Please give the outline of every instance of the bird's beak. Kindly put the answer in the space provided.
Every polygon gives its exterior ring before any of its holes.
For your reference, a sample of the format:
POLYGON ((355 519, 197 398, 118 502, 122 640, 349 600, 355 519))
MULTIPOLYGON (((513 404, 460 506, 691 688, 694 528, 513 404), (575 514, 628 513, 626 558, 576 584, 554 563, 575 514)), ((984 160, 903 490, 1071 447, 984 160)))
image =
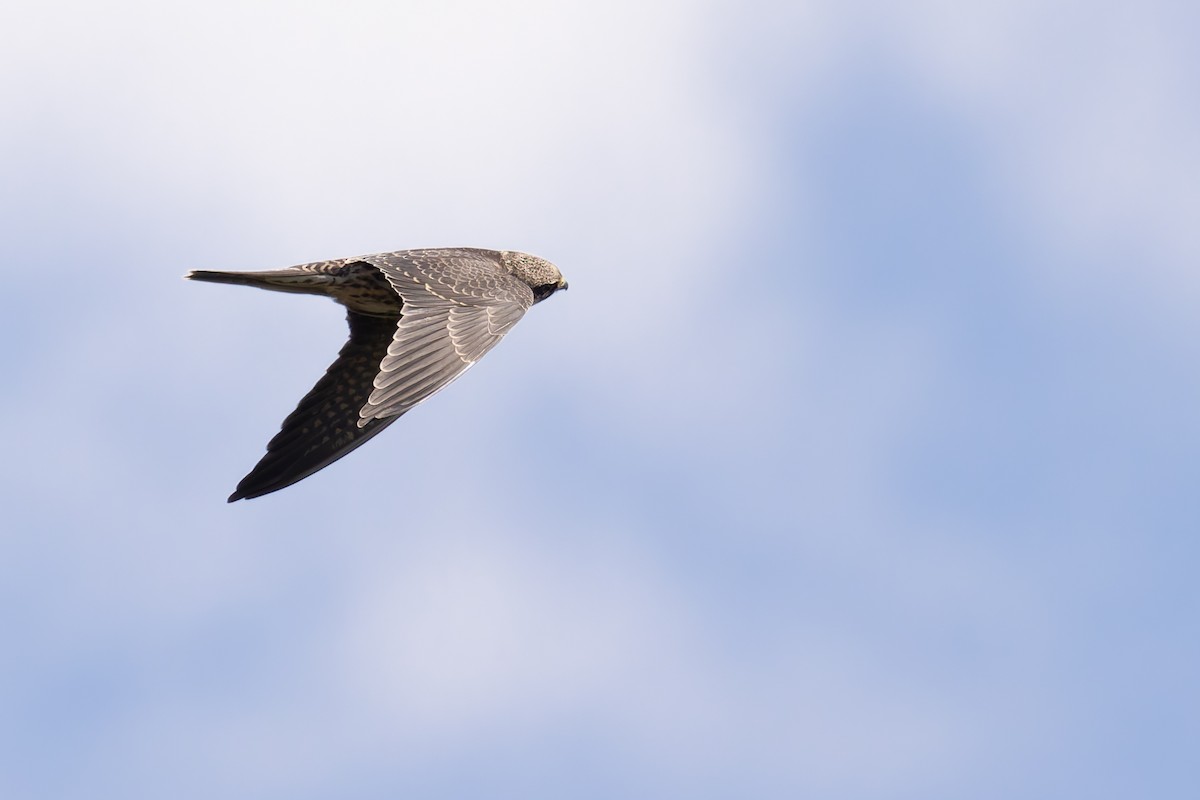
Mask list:
POLYGON ((559 286, 557 287, 561 290, 567 290, 568 288, 568 284, 566 280, 561 280, 559 286))

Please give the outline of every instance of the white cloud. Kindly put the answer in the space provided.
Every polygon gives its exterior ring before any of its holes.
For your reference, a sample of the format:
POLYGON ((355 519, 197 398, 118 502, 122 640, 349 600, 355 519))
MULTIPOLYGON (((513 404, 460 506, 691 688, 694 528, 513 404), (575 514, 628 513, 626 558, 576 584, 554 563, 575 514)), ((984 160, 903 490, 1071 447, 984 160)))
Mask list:
POLYGON ((180 190, 208 187, 287 236, 288 258, 306 258, 330 248, 338 256, 349 244, 375 249, 516 239, 537 244, 559 240, 553 228, 569 224, 575 233, 591 231, 617 253, 631 245, 630 213, 655 214, 663 240, 686 241, 685 233, 719 219, 733 174, 719 114, 706 107, 694 13, 683 3, 569 8, 554 3, 309 4, 301 14, 290 4, 160 5, 135 3, 119 8, 28 9, 14 24, 26 33, 6 55, 11 65, 40 71, 36 84, 11 79, 5 91, 27 112, 21 123, 71 131, 111 162, 109 180, 173 184, 180 190))
POLYGON ((584 541, 607 542, 584 561, 579 550, 550 555, 536 543, 517 544, 480 517, 472 533, 443 536, 408 556, 415 567, 398 573, 391 569, 359 576, 360 585, 347 610, 347 638, 332 647, 341 661, 344 688, 381 723, 398 725, 428 741, 468 737, 509 724, 537 727, 568 711, 600 713, 646 661, 676 663, 686 655, 693 622, 685 617, 668 577, 652 567, 641 552, 620 548, 621 533, 585 526, 571 533, 584 541))

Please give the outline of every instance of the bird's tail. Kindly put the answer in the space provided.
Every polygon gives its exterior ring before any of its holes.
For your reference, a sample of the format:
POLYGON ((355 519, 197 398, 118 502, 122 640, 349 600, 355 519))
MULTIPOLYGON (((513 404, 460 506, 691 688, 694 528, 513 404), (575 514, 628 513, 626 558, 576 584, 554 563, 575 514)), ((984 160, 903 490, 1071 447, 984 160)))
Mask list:
POLYGON ((314 294, 327 294, 329 286, 335 282, 335 276, 297 267, 277 270, 254 272, 235 272, 200 270, 193 270, 186 274, 185 278, 200 281, 248 286, 277 291, 314 294))

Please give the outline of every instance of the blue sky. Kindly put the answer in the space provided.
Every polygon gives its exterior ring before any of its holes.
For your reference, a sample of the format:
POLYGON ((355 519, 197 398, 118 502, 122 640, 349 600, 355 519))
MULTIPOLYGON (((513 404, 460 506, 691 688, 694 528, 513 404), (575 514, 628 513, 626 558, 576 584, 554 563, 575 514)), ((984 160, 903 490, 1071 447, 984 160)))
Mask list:
POLYGON ((7 250, 2 312, 7 380, 0 423, 9 454, 0 473, 7 523, 0 539, 0 796, 9 797, 719 797, 928 798, 1193 797, 1200 732, 1196 477, 1200 429, 1200 167, 1196 14, 1169 3, 928 3, 305 4, 64 4, 2 11, 0 192, 7 250), (557 262, 573 288, 536 308, 486 361, 351 457, 277 495, 227 506, 223 500, 344 341, 343 313, 329 301, 182 282, 188 268, 257 269, 389 249, 457 244, 526 250, 557 262))

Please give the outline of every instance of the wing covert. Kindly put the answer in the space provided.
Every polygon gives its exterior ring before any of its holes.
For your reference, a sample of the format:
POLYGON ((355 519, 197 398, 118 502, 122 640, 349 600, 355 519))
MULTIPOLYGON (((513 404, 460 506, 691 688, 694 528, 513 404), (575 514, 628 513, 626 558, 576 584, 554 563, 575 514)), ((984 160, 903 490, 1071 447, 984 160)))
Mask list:
POLYGON ((459 250, 434 252, 412 251, 373 258, 370 263, 382 271, 404 302, 404 312, 374 380, 374 388, 360 412, 360 428, 375 420, 399 416, 449 384, 496 345, 533 303, 532 291, 524 283, 501 271, 500 264, 488 251, 459 250))

